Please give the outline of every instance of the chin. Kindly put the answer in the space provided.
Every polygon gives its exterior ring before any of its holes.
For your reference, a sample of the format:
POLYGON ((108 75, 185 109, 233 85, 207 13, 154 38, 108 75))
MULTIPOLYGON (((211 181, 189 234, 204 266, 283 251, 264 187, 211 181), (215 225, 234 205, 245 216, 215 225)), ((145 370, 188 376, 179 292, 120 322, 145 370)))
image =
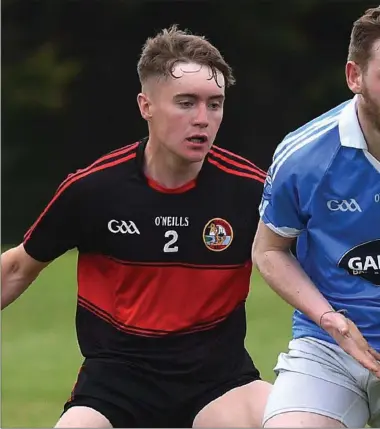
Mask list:
POLYGON ((181 153, 181 157, 185 160, 192 163, 195 162, 199 162, 203 161, 209 151, 209 148, 204 147, 204 148, 193 149, 189 149, 181 153))

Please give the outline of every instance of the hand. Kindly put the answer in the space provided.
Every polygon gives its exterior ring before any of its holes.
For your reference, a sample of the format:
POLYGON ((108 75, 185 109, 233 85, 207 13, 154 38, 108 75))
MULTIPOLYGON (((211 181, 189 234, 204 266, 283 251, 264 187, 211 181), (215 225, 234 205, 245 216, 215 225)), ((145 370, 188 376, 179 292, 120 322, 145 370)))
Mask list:
POLYGON ((321 317, 321 327, 327 331, 336 341, 340 347, 376 376, 380 379, 380 354, 371 347, 369 345, 355 324, 341 313, 335 312, 329 312, 321 317))

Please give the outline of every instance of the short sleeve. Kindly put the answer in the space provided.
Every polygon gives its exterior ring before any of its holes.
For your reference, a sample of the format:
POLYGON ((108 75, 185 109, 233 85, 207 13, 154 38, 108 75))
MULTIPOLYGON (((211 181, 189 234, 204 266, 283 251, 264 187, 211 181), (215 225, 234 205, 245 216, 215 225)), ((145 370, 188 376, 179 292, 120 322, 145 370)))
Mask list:
POLYGON ((302 206, 300 199, 300 183, 302 183, 296 169, 291 162, 283 164, 279 169, 275 160, 270 168, 265 182, 259 211, 261 219, 269 228, 281 236, 290 238, 299 236, 306 226, 307 216, 302 206))
POLYGON ((71 174, 58 188, 52 199, 29 230, 25 233, 23 244, 26 252, 35 259, 42 262, 48 262, 53 260, 65 253, 65 252, 78 246, 80 226, 79 205, 80 195, 78 195, 78 185, 76 181, 71 179, 71 174))

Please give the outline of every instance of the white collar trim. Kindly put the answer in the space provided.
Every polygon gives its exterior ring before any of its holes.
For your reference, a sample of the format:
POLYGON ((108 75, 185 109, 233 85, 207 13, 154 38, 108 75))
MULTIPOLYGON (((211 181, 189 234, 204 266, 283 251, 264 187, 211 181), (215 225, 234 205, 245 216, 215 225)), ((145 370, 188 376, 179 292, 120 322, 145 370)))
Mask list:
POLYGON ((339 127, 340 141, 342 146, 354 148, 364 150, 369 150, 367 145, 358 120, 357 113, 356 105, 357 101, 357 96, 355 96, 343 109, 339 117, 338 126, 339 127))

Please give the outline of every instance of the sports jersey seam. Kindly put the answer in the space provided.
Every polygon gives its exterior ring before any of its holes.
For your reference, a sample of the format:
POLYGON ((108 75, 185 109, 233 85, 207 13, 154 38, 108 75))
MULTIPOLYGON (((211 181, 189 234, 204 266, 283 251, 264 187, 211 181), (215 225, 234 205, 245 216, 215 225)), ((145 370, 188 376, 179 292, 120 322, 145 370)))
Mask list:
MULTIPOLYGON (((309 213, 311 213, 310 208, 314 207, 315 201, 315 197, 317 193, 321 187, 329 169, 334 161, 338 153, 340 148, 340 143, 336 148, 330 160, 330 161, 325 168, 323 174, 320 178, 317 185, 311 195, 310 202, 309 213)), ((305 260, 309 260, 310 248, 308 245, 307 250, 307 251, 305 255, 305 260)))
POLYGON ((314 204, 314 197, 319 190, 326 176, 328 171, 332 165, 335 160, 338 153, 340 149, 340 145, 339 144, 335 150, 335 151, 326 167, 325 166, 324 172, 319 181, 317 186, 312 193, 311 200, 314 204))
MULTIPOLYGON (((311 204, 308 208, 307 212, 311 213, 310 212, 311 205, 314 204, 315 198, 316 193, 318 192, 323 181, 328 171, 336 157, 337 153, 339 152, 340 146, 338 145, 334 153, 331 157, 330 161, 325 168, 324 171, 323 175, 318 179, 318 183, 314 190, 312 192, 310 198, 311 204)), ((300 233, 301 233, 307 229, 303 227, 300 231, 300 233)), ((306 259, 308 256, 308 254, 306 254, 306 259)))
POLYGON ((60 196, 76 182, 78 182, 82 179, 92 174, 102 171, 120 164, 125 163, 136 157, 136 152, 131 151, 126 155, 121 158, 115 159, 105 164, 97 165, 92 168, 72 177, 69 180, 65 179, 63 186, 59 186, 53 196, 50 200, 45 206, 39 217, 37 219, 27 231, 24 236, 23 243, 25 244, 30 238, 33 232, 38 225, 41 220, 45 217, 48 212, 60 196))

